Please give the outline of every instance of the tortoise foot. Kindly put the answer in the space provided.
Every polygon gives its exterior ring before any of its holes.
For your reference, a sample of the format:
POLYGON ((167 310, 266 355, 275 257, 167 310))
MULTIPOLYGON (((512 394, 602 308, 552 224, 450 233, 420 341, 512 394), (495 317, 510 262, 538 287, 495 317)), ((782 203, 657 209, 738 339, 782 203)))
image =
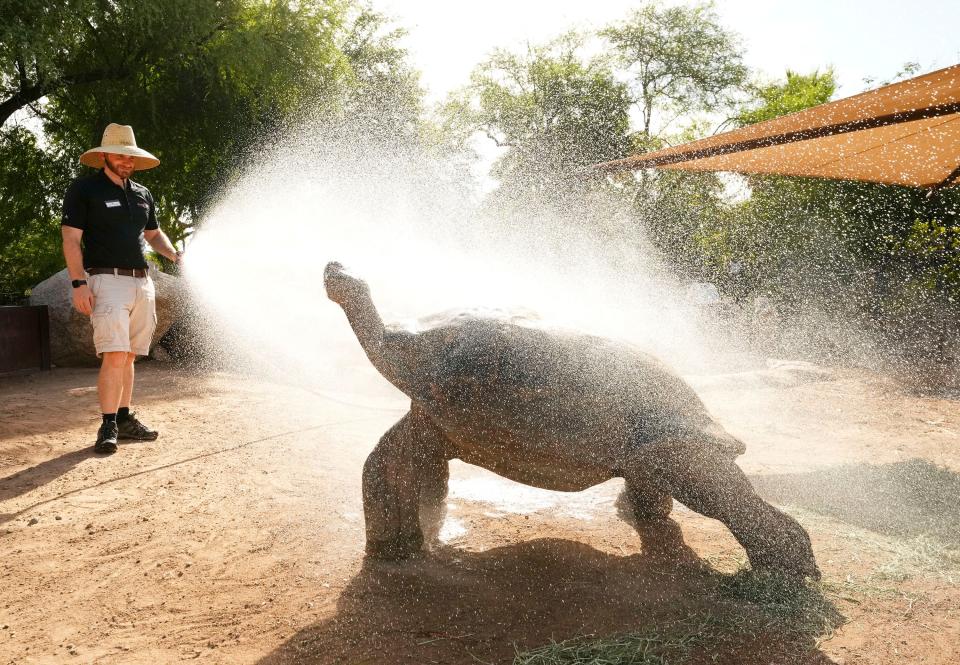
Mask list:
POLYGON ((423 547, 423 536, 418 533, 387 540, 368 540, 366 546, 366 555, 375 559, 390 561, 399 561, 407 559, 421 552, 423 547))

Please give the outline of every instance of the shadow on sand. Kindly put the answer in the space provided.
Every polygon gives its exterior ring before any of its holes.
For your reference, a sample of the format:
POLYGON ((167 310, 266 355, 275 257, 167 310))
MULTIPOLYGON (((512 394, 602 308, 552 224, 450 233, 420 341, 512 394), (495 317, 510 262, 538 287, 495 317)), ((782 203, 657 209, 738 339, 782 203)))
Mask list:
POLYGON ((931 537, 951 548, 960 548, 960 511, 957 507, 957 499, 960 495, 960 475, 922 459, 911 460, 883 465, 859 464, 838 466, 806 473, 754 476, 750 479, 759 494, 768 501, 779 504, 795 505, 883 535, 904 538, 931 537))
MULTIPOLYGON (((110 456, 94 452, 92 444, 90 445, 44 461, 0 479, 0 502, 11 500, 37 489, 67 473, 84 460, 96 457, 101 458, 110 456)), ((0 513, 0 526, 31 509, 46 502, 42 500, 40 503, 28 506, 14 513, 0 513)), ((120 445, 135 445, 139 442, 120 441, 120 445)))
POLYGON ((52 481, 68 472, 81 462, 95 456, 92 446, 87 446, 44 461, 0 479, 0 502, 10 500, 40 487, 52 481))
MULTIPOLYGON (((260 665, 323 663, 473 663, 512 663, 517 652, 578 636, 611 636, 645 631, 669 637, 669 631, 679 623, 709 627, 685 662, 831 664, 816 647, 817 631, 799 630, 788 622, 776 622, 756 604, 723 590, 731 578, 714 571, 684 546, 677 550, 681 530, 669 519, 645 530, 645 542, 661 543, 662 547, 632 556, 611 555, 575 541, 542 539, 476 552, 443 547, 422 558, 398 564, 367 560, 359 573, 344 588, 334 616, 302 630, 260 661, 260 665), (704 622, 690 624, 698 616, 704 622)), ((818 592, 813 592, 830 613, 835 626, 843 619, 818 592)))
MULTIPOLYGON (((57 368, 52 371, 0 377, 0 443, 11 442, 15 444, 28 437, 81 428, 85 429, 81 437, 88 438, 92 446, 100 421, 96 388, 98 373, 97 368, 57 368)), ((163 366, 159 363, 143 361, 138 364, 134 409, 149 414, 153 402, 169 403, 172 399, 188 403, 192 400, 208 396, 218 391, 203 380, 206 374, 201 371, 189 373, 174 367, 163 366)))

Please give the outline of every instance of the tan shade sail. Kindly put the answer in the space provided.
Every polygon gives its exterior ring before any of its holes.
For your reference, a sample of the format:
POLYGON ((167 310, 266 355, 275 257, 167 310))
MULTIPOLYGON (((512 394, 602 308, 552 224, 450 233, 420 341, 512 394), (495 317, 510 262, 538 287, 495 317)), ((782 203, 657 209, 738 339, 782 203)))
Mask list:
POLYGON ((788 115, 678 146, 596 165, 600 171, 619 171, 653 167, 697 171, 731 171, 745 173, 792 175, 864 181, 922 187, 937 187, 960 183, 960 64, 928 74, 788 115))

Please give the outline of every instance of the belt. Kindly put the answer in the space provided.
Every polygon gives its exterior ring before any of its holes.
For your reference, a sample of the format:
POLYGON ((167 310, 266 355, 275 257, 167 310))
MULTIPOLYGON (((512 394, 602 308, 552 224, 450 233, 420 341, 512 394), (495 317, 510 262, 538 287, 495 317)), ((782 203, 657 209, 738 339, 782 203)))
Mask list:
POLYGON ((148 273, 148 269, 109 268, 88 268, 84 270, 90 275, 105 274, 112 274, 122 276, 129 276, 139 278, 147 277, 148 273))

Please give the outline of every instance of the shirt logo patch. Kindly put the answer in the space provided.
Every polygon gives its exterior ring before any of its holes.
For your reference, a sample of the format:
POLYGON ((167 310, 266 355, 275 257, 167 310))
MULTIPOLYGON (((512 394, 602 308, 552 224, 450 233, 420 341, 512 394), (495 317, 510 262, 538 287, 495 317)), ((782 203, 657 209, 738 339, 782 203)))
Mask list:
POLYGON ((107 200, 109 201, 105 201, 105 205, 107 208, 111 208, 120 207, 121 205, 120 201, 118 200, 107 200))

